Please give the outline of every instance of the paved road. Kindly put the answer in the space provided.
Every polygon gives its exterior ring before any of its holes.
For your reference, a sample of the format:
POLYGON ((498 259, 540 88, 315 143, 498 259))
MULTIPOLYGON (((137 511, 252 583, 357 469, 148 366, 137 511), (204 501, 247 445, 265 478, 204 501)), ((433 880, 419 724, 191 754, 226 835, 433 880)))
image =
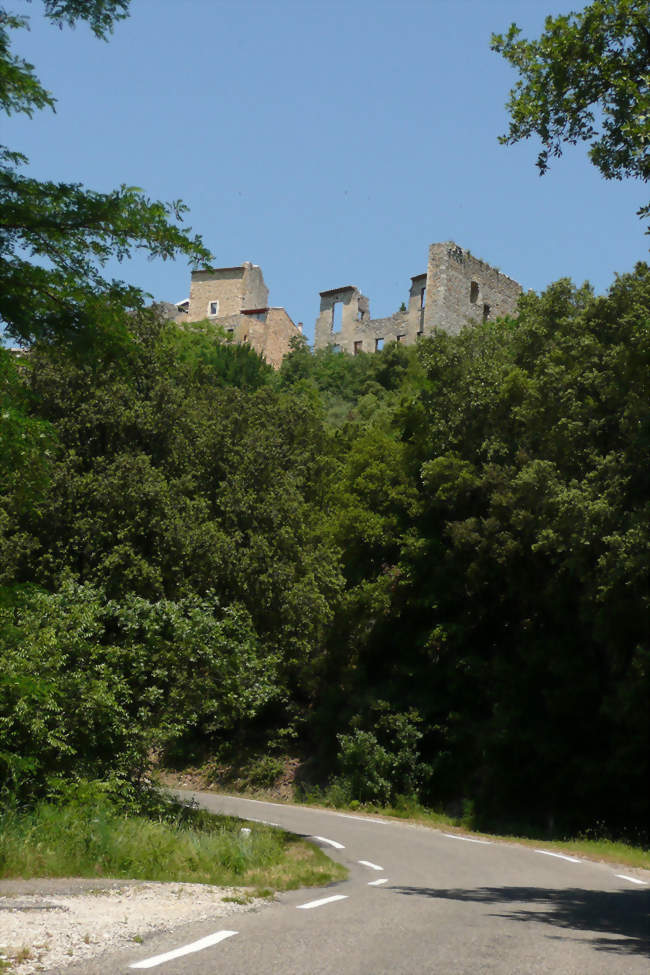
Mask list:
POLYGON ((390 975, 622 975, 648 975, 650 872, 567 859, 515 845, 481 842, 406 823, 196 792, 193 796, 209 810, 270 822, 312 838, 350 870, 349 880, 331 887, 285 893, 261 910, 233 917, 233 923, 205 922, 148 939, 129 953, 74 968, 75 975, 131 974, 144 969, 129 967, 207 938, 209 947, 153 965, 151 970, 169 975, 390 975))

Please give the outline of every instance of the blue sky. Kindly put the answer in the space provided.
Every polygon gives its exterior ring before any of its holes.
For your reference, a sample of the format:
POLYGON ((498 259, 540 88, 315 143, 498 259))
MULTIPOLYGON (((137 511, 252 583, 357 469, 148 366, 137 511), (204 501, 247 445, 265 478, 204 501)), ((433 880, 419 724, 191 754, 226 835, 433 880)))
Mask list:
MULTIPOLYGON (((31 31, 15 33, 16 49, 35 65, 42 82, 58 97, 57 112, 2 119, 2 141, 28 154, 33 176, 81 183, 102 191, 123 183, 140 186, 153 198, 184 200, 192 209, 187 223, 201 233, 220 266, 250 260, 261 265, 274 305, 284 305, 311 340, 321 290, 354 283, 370 298, 373 317, 389 315, 407 298, 410 276, 425 271, 428 243, 450 238, 537 292, 564 275, 606 291, 616 272, 624 272, 648 255, 648 240, 635 213, 648 194, 642 183, 603 182, 581 147, 571 150, 541 179, 535 167, 537 143, 505 148, 496 139, 508 127, 505 103, 517 74, 489 48, 491 32, 505 30, 514 19, 529 37, 541 33, 545 15, 571 9, 543 0, 432 0, 330 2, 178 0, 132 0, 130 18, 118 25, 109 43, 97 42, 85 25, 60 31, 42 20, 39 4, 12 0, 11 9, 31 16, 31 31)), ((151 262, 144 256, 109 270, 163 300, 178 301, 189 293, 189 272, 185 262, 151 262)))

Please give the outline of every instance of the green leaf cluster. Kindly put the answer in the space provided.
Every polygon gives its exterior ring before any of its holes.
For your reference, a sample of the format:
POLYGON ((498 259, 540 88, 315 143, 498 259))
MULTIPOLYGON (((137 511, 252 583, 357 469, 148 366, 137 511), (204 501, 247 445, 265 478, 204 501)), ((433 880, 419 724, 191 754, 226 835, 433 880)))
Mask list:
MULTIPOLYGON (((511 119, 508 133, 500 138, 503 144, 512 144, 537 134, 543 145, 536 162, 541 174, 547 171, 551 157, 560 157, 566 144, 588 143, 591 161, 606 179, 638 178, 646 183, 650 177, 650 3, 646 0, 595 0, 580 12, 546 18, 544 33, 536 41, 522 39, 520 29, 513 23, 506 34, 492 35, 492 49, 505 57, 520 73, 507 104, 511 119)), ((639 211, 642 216, 648 214, 648 206, 639 211)))
POLYGON ((133 594, 119 601, 107 599, 100 589, 67 580, 55 593, 33 592, 0 609, 3 666, 0 681, 0 787, 26 801, 66 780, 112 778, 137 785, 148 771, 152 750, 163 748, 190 728, 212 734, 251 716, 274 695, 274 660, 262 655, 249 614, 239 605, 222 608, 214 595, 151 602, 133 594))
MULTIPOLYGON (((140 289, 103 277, 108 260, 126 261, 137 249, 164 260, 185 254, 193 264, 205 263, 211 256, 199 237, 191 237, 179 225, 187 209, 180 200, 169 204, 149 199, 140 188, 125 186, 106 192, 91 191, 77 183, 40 181, 19 172, 28 160, 19 152, 0 145, 0 323, 7 335, 25 345, 39 339, 88 346, 106 343, 119 346, 129 339, 128 319, 123 311, 142 307, 145 297, 140 289)), ((6 113, 22 113, 31 117, 35 111, 56 106, 54 96, 41 86, 33 66, 14 54, 11 47, 12 32, 29 26, 27 19, 1 11, 0 16, 0 109, 6 113)), ((127 16, 128 0, 45 0, 45 16, 61 26, 86 20, 98 38, 105 38, 117 20, 127 16)))

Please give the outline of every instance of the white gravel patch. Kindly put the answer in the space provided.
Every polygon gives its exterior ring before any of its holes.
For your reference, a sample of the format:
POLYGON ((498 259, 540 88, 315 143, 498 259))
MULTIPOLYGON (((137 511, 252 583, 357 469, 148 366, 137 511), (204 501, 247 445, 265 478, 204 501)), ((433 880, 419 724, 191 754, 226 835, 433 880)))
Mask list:
POLYGON ((125 884, 116 888, 67 894, 22 895, 0 896, 0 957, 9 961, 16 975, 27 975, 52 969, 62 969, 73 962, 95 956, 107 950, 118 950, 131 946, 135 948, 141 938, 155 931, 168 930, 177 924, 224 917, 233 913, 255 909, 262 901, 252 900, 243 905, 223 900, 229 897, 247 897, 241 890, 215 887, 200 884, 147 882, 125 884))

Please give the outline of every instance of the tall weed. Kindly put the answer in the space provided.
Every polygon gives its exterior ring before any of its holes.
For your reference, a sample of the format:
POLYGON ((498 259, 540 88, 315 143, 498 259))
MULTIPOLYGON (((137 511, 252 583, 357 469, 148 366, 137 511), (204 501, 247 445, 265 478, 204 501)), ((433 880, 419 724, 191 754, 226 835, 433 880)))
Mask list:
POLYGON ((265 871, 284 876, 287 883, 270 883, 274 886, 294 886, 289 861, 299 865, 303 876, 305 866, 309 865, 317 884, 334 878, 336 865, 318 855, 320 851, 305 846, 305 852, 296 857, 290 849, 301 841, 277 830, 251 823, 251 834, 242 834, 240 820, 181 811, 176 821, 155 821, 139 815, 125 815, 104 797, 93 804, 73 801, 60 805, 44 802, 27 814, 12 810, 0 815, 0 876, 92 876, 219 884, 266 883, 265 871))

